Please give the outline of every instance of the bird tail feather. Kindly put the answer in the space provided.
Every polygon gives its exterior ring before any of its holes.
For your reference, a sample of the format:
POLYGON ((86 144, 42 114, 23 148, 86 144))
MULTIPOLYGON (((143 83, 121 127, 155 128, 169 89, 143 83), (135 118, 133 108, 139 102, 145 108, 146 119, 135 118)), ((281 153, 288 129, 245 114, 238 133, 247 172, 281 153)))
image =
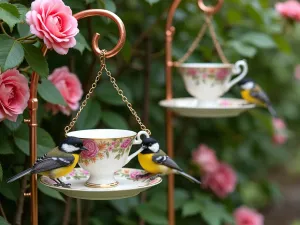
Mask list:
POLYGON ((277 117, 277 114, 275 110, 271 104, 268 104, 267 107, 269 111, 272 116, 273 117, 277 117))
POLYGON ((33 168, 30 168, 26 170, 21 172, 16 175, 12 177, 7 180, 7 183, 10 183, 30 173, 31 173, 32 169, 33 168))
POLYGON ((181 175, 186 178, 192 182, 199 184, 201 184, 201 182, 195 178, 186 173, 185 172, 176 170, 176 174, 177 173, 181 175))

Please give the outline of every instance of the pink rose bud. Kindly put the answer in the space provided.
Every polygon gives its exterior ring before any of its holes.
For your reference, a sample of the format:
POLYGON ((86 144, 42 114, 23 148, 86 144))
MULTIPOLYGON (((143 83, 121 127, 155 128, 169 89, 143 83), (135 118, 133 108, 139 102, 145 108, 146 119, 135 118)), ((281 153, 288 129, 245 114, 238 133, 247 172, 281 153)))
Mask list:
POLYGON ((16 122, 18 115, 23 113, 23 112, 27 106, 30 94, 29 95, 29 90, 28 83, 27 79, 15 69, 11 69, 6 71, 0 75, 0 121, 6 119, 16 122))
POLYGON ((234 217, 236 224, 237 225, 263 225, 264 223, 264 216, 254 210, 246 207, 241 207, 237 209, 236 209, 234 213, 234 217))
POLYGON ((75 36, 79 33, 78 27, 78 23, 76 19, 72 16, 72 12, 70 7, 66 6, 62 0, 34 0, 31 5, 31 10, 26 15, 26 22, 30 25, 30 29, 31 33, 42 39, 46 45, 48 49, 53 49, 59 54, 63 55, 68 53, 68 49, 74 47, 76 44, 75 36))
POLYGON ((192 154, 193 161, 201 167, 204 172, 209 173, 207 172, 212 172, 218 168, 219 163, 216 157, 215 153, 212 149, 207 146, 203 144, 201 144, 192 154))
POLYGON ((221 163, 215 171, 211 173, 208 173, 204 176, 203 181, 203 187, 206 188, 210 188, 217 196, 221 198, 225 198, 226 196, 234 191, 236 186, 237 180, 235 171, 227 164, 223 163, 221 163))
POLYGON ((49 103, 46 105, 46 109, 53 112, 53 114, 55 114, 59 111, 60 111, 66 115, 70 115, 72 110, 74 111, 78 109, 79 107, 79 102, 83 94, 83 92, 81 84, 79 80, 75 74, 71 73, 67 67, 62 67, 54 70, 53 72, 48 78, 56 87, 59 91, 66 102, 68 106, 56 105, 49 103))

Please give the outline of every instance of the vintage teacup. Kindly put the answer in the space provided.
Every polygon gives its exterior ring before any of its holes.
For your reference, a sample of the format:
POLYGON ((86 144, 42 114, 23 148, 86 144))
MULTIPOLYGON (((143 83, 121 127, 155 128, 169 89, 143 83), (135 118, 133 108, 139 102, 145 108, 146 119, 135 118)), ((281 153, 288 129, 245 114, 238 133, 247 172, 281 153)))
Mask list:
POLYGON ((248 71, 248 67, 246 61, 241 60, 233 64, 209 63, 185 63, 178 66, 181 74, 183 78, 188 93, 199 100, 204 101, 212 101, 216 100, 224 94, 234 85, 245 77, 248 71), (237 77, 231 80, 234 75, 238 75, 237 77))
POLYGON ((110 187, 117 186, 118 184, 114 177, 114 173, 120 169, 136 156, 141 151, 137 151, 129 156, 130 150, 133 144, 142 144, 141 136, 144 135, 149 137, 148 133, 144 131, 136 132, 127 130, 111 129, 91 129, 89 130, 82 130, 70 132, 66 135, 69 136, 77 137, 83 140, 84 145, 88 150, 81 153, 79 161, 79 165, 90 173, 90 176, 85 185, 89 187, 110 187))

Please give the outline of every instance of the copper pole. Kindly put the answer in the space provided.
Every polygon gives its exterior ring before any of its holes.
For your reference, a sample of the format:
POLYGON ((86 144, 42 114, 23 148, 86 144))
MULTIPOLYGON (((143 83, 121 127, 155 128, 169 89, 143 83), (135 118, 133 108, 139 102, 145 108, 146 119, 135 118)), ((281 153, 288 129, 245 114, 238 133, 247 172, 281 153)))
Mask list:
MULTIPOLYGON (((30 91, 30 98, 28 102, 28 107, 29 111, 30 119, 24 119, 24 123, 28 123, 30 131, 30 162, 31 166, 35 163, 37 156, 37 112, 38 106, 37 91, 39 76, 36 72, 33 72, 31 76, 30 91)), ((82 18, 94 16, 102 16, 107 17, 113 20, 117 24, 119 31, 120 38, 116 46, 111 50, 106 53, 106 58, 112 57, 118 53, 122 48, 125 42, 126 36, 126 32, 124 24, 120 18, 115 14, 109 11, 100 9, 93 9, 89 10, 81 11, 73 16, 78 20, 82 18)), ((37 175, 31 175, 31 192, 29 196, 31 197, 31 225, 38 225, 38 209, 37 186, 37 175)), ((95 54, 99 57, 100 51, 98 45, 98 41, 100 36, 99 32, 93 35, 92 47, 95 54)), ((45 57, 47 50, 45 44, 42 49, 43 54, 45 57)))
MULTIPOLYGON (((172 45, 173 37, 175 30, 175 26, 172 26, 173 18, 176 10, 181 1, 182 0, 174 0, 170 8, 167 18, 165 36, 165 49, 166 53, 165 58, 166 94, 166 99, 172 99, 173 95, 172 86, 172 69, 173 65, 172 56, 172 45)), ((166 112, 166 145, 169 157, 174 157, 173 134, 173 126, 172 122, 173 118, 173 114, 171 110, 167 109, 166 112)), ((168 180, 168 217, 169 225, 175 225, 175 221, 174 198, 174 175, 169 175, 168 180)), ((216 13, 220 8, 224 0, 219 0, 217 5, 213 7, 206 7, 202 0, 198 0, 198 4, 200 8, 206 13, 211 14, 216 13)))

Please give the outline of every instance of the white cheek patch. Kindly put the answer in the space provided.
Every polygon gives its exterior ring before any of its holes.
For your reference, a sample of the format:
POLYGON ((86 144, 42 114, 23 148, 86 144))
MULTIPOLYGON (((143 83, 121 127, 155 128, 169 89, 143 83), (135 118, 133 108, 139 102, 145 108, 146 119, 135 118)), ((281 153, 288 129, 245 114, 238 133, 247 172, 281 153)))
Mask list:
POLYGON ((63 143, 62 148, 65 152, 72 152, 77 151, 81 148, 79 148, 72 145, 64 144, 63 143))
POLYGON ((253 82, 248 82, 244 84, 241 86, 241 87, 246 90, 252 89, 254 86, 253 82))
POLYGON ((156 143, 149 147, 150 150, 154 152, 158 152, 159 150, 159 145, 160 144, 156 143))

